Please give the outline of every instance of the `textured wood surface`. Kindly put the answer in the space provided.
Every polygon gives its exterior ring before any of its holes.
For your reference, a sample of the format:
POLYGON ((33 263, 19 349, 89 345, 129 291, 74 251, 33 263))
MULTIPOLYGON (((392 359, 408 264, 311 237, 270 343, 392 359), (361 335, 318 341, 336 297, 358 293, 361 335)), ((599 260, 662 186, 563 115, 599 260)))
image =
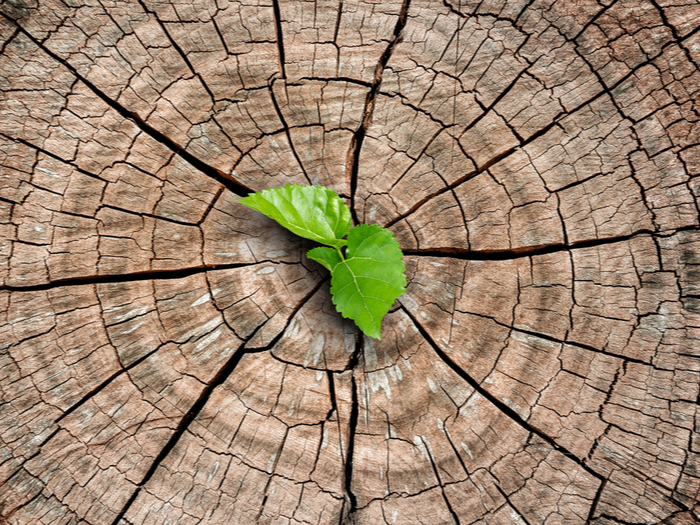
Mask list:
POLYGON ((700 522, 700 5, 694 0, 383 0, 5 0, 0 11, 0 522, 14 525, 319 524, 689 524, 700 522), (376 222, 393 230, 405 251, 409 287, 384 321, 382 341, 364 338, 336 313, 330 301, 327 271, 304 257, 311 245, 233 201, 233 197, 289 182, 330 186, 347 199, 358 222, 376 222))

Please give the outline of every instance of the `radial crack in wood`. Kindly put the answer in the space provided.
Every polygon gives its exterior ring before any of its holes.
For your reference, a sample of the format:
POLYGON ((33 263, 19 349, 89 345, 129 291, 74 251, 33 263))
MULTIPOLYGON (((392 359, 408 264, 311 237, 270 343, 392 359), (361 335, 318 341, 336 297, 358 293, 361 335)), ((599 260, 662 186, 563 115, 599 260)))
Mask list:
POLYGON ((526 2, 310 0, 217 1, 125 0, 81 3, 11 0, 0 5, 0 522, 10 525, 306 524, 496 524, 687 525, 700 522, 700 10, 694 1, 639 0, 526 2), (243 194, 290 183, 331 187, 351 205, 354 219, 391 228, 406 253, 408 287, 382 323, 382 341, 364 337, 332 307, 327 272, 304 255, 313 245, 234 201, 243 194))

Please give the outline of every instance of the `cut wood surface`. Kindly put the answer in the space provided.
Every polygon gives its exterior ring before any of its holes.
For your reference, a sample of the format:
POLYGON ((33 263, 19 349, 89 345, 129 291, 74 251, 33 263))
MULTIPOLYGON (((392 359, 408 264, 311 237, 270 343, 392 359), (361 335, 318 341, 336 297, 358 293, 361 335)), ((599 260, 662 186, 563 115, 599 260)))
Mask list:
POLYGON ((4 0, 0 9, 0 521, 9 525, 141 525, 268 524, 689 525, 700 522, 700 6, 696 0, 135 0, 4 0), (347 199, 357 223, 377 223, 392 230, 404 249, 409 287, 383 321, 381 341, 364 337, 331 304, 328 272, 304 255, 313 245, 233 200, 284 183, 323 184, 347 199))

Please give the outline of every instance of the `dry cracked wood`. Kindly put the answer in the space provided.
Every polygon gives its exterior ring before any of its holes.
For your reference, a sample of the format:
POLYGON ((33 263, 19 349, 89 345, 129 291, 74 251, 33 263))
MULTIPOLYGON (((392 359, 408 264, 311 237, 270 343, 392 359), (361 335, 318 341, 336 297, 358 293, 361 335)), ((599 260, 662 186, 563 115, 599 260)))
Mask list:
POLYGON ((6 0, 0 14, 0 523, 53 525, 268 524, 690 524, 700 522, 700 4, 695 0, 367 1, 6 0), (409 288, 384 320, 382 341, 364 338, 332 308, 327 272, 304 256, 311 245, 233 201, 236 196, 289 182, 330 186, 350 202, 356 222, 376 222, 394 231, 406 254, 409 288))

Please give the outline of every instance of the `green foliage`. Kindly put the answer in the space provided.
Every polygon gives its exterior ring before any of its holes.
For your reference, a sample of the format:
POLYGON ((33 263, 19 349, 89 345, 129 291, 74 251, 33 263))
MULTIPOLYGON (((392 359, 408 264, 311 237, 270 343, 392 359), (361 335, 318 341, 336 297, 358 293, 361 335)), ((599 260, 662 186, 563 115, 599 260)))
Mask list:
POLYGON ((405 292, 406 280, 404 273, 405 269, 399 244, 393 237, 391 232, 376 225, 359 225, 349 231, 346 258, 338 251, 322 247, 311 249, 306 256, 322 264, 332 272, 331 291, 335 307, 344 317, 353 319, 359 328, 370 337, 381 339, 380 327, 382 319, 391 307, 395 299, 405 292))
POLYGON ((324 244, 339 248, 346 245, 346 241, 342 238, 349 233, 352 223, 350 211, 340 197, 332 190, 318 186, 288 185, 282 188, 274 188, 251 194, 237 202, 264 214, 299 236, 324 244))
POLYGON ((360 225, 351 229, 351 214, 345 203, 332 190, 317 186, 288 185, 283 188, 273 188, 249 195, 239 202, 268 216, 299 236, 333 247, 317 247, 307 253, 308 258, 316 261, 331 271, 331 290, 333 303, 344 318, 353 319, 359 328, 368 336, 381 340, 380 323, 397 297, 405 292, 406 280, 401 248, 391 232, 377 225, 360 225))

